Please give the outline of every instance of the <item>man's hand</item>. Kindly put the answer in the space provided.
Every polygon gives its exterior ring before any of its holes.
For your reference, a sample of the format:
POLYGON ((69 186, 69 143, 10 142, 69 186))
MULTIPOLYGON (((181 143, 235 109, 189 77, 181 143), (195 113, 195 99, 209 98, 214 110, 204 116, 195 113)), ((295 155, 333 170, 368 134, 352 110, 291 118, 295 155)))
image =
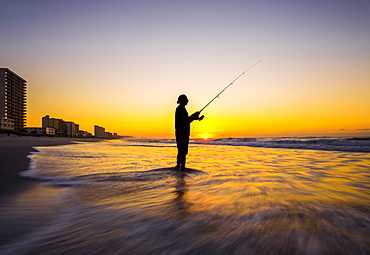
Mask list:
POLYGON ((199 118, 200 112, 196 112, 192 114, 191 117, 193 120, 198 120, 199 118))

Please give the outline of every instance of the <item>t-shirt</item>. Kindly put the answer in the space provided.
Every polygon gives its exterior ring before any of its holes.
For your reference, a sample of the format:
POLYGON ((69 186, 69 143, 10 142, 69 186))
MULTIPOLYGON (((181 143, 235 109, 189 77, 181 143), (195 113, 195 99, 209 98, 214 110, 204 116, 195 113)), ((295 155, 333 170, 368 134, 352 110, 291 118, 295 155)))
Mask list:
POLYGON ((190 131, 190 123, 183 122, 185 121, 180 117, 185 116, 187 119, 188 117, 188 113, 185 107, 181 105, 180 105, 176 108, 175 119, 175 129, 178 130, 186 130, 190 131))

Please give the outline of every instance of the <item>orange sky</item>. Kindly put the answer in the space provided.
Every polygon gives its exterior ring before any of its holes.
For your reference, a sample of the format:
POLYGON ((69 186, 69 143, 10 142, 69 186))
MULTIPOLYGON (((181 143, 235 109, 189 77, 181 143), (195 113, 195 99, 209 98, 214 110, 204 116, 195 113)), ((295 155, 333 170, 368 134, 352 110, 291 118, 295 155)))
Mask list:
POLYGON ((208 107, 203 113, 206 117, 203 121, 191 124, 193 137, 218 137, 292 135, 343 135, 347 134, 370 135, 370 68, 370 33, 368 28, 370 4, 365 2, 355 6, 347 1, 337 1, 301 3, 294 1, 267 1, 263 3, 252 1, 207 1, 200 3, 175 3, 171 1, 160 1, 153 3, 105 1, 103 5, 100 1, 91 1, 88 6, 81 1, 67 1, 56 3, 17 1, 9 2, 0 14, 1 32, 7 31, 7 37, 0 38, 0 66, 10 68, 28 81, 28 99, 27 126, 41 126, 41 117, 48 115, 80 124, 80 129, 92 132, 94 125, 103 126, 110 132, 141 137, 173 137, 174 115, 178 95, 185 93, 191 99, 187 108, 190 114, 202 108, 220 91, 242 72, 259 60, 263 61, 250 70, 208 107), (16 21, 9 16, 13 8, 20 14, 16 21))

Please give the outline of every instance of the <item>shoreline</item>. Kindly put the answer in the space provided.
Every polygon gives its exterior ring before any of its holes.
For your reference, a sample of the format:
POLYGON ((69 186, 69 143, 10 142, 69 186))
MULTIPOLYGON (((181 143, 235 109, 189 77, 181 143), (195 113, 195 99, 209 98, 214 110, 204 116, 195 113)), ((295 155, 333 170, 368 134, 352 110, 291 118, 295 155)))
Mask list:
POLYGON ((13 240, 51 221, 60 209, 53 202, 55 198, 63 189, 62 187, 54 187, 47 185, 43 185, 36 181, 21 177, 17 174, 28 169, 30 160, 27 156, 32 152, 37 152, 32 147, 43 146, 48 146, 67 145, 76 142, 94 142, 103 141, 100 139, 86 138, 45 137, 6 135, 0 135, 0 212, 1 210, 0 219, 0 246, 10 243, 13 240))

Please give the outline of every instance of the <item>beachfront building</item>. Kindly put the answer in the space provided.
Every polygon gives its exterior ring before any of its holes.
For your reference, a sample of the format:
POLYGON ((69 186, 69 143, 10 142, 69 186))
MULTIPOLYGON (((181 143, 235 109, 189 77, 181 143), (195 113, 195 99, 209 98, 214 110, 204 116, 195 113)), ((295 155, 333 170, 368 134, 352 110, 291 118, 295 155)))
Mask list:
POLYGON ((56 129, 52 127, 45 127, 45 134, 54 135, 56 135, 56 129))
POLYGON ((24 128, 25 124, 26 116, 26 97, 27 81, 9 69, 7 68, 0 68, 0 114, 1 128, 13 130, 20 131, 24 128))
POLYGON ((105 137, 105 129, 106 128, 95 125, 94 128, 94 136, 97 137, 105 137))
POLYGON ((44 134, 55 135, 56 133, 56 129, 52 127, 44 127, 46 128, 40 127, 27 127, 25 128, 26 132, 30 133, 39 134, 44 134))
POLYGON ((62 119, 54 118, 50 118, 49 114, 48 116, 47 114, 46 116, 42 118, 42 127, 44 128, 48 127, 52 127, 56 129, 56 134, 61 135, 66 135, 66 122, 62 119))
POLYGON ((79 134, 79 129, 80 131, 79 127, 79 124, 75 124, 75 136, 78 136, 79 134))
POLYGON ((69 137, 73 137, 78 136, 79 126, 80 125, 73 123, 75 122, 65 122, 66 130, 66 135, 71 136, 69 137))
POLYGON ((85 137, 92 137, 92 134, 86 131, 80 130, 78 132, 78 136, 85 137))
POLYGON ((119 138, 122 136, 120 136, 116 133, 107 132, 106 133, 105 128, 95 125, 94 128, 94 135, 95 137, 106 138, 112 139, 113 138, 119 138))

